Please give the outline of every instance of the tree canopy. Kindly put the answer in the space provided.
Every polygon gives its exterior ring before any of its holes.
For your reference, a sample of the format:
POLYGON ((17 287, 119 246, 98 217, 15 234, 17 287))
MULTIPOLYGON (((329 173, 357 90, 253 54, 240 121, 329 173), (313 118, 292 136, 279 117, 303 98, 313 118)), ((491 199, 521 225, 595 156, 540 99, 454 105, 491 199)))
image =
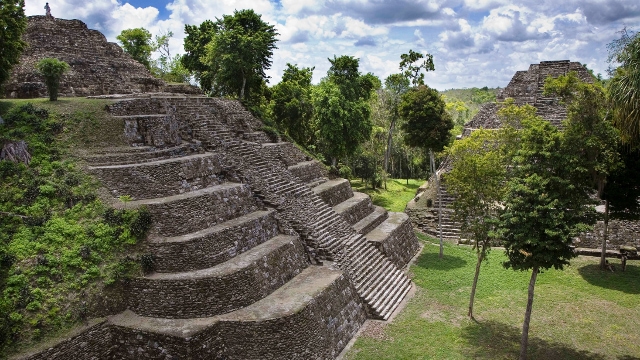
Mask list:
POLYGON ((453 123, 451 117, 447 112, 445 103, 437 90, 421 85, 408 91, 403 94, 399 107, 400 116, 404 121, 401 125, 401 129, 405 132, 405 136, 404 140, 407 145, 437 152, 441 151, 448 143, 449 139, 449 132, 453 127, 453 123))
POLYGON ((373 91, 380 81, 375 81, 375 76, 371 74, 361 75, 358 69, 360 60, 349 56, 334 57, 334 59, 329 59, 331 66, 328 71, 328 75, 316 88, 314 94, 314 105, 319 131, 324 150, 332 159, 333 165, 337 165, 337 159, 354 153, 360 144, 369 139, 372 129, 369 100, 373 91))
POLYGON ((640 145, 640 32, 630 36, 626 31, 623 31, 623 36, 619 41, 615 42, 610 45, 612 59, 621 65, 614 72, 613 77, 609 83, 609 99, 612 106, 614 123, 620 130, 622 134, 622 140, 627 143, 634 145, 640 145))
POLYGON ((26 48, 26 43, 21 39, 27 25, 27 20, 24 11, 24 0, 3 0, 0 4, 0 87, 10 76, 11 70, 18 62, 22 52, 26 48))
POLYGON ((206 67, 206 71, 210 73, 212 84, 211 90, 214 95, 232 95, 242 99, 249 98, 252 92, 257 93, 267 78, 265 71, 271 67, 271 57, 276 46, 276 37, 278 33, 273 25, 270 25, 263 21, 261 15, 257 14, 252 10, 237 10, 231 15, 224 15, 214 23, 209 32, 210 40, 205 46, 204 57, 199 58, 206 67))
POLYGON ((216 27, 213 21, 206 20, 198 26, 185 24, 185 30, 186 36, 183 44, 185 52, 181 59, 182 65, 189 71, 193 73, 201 88, 207 92, 211 91, 214 80, 212 74, 206 64, 202 60, 205 55, 206 46, 212 39, 213 33, 216 27))
POLYGON ((314 68, 298 68, 297 65, 293 65, 288 63, 283 75, 281 82, 273 87, 271 99, 272 101, 272 112, 276 123, 281 128, 299 144, 306 147, 311 144, 313 136, 313 129, 312 125, 313 109, 311 94, 312 89, 311 82, 314 68))
POLYGON ((154 45, 152 42, 152 36, 150 32, 144 28, 134 28, 132 29, 124 29, 116 38, 120 43, 125 53, 131 55, 135 60, 144 65, 147 69, 151 70, 151 53, 155 50, 154 45))

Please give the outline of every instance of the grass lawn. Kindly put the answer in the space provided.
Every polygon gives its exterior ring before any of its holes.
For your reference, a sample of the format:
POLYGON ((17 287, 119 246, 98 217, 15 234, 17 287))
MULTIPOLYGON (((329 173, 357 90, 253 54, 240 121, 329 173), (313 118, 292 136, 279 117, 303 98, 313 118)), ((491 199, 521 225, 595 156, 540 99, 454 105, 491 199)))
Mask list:
MULTIPOLYGON (((495 249, 490 253, 488 261, 482 265, 474 307, 476 322, 466 317, 476 257, 475 252, 467 247, 446 244, 444 259, 438 259, 438 246, 431 243, 436 241, 420 234, 420 239, 426 243, 424 250, 410 270, 410 275, 417 286, 417 291, 404 310, 390 323, 370 322, 368 326, 375 327, 375 331, 365 331, 346 355, 345 359, 518 359, 522 323, 527 297, 527 289, 530 273, 503 269, 501 263, 506 259, 501 249, 495 249)), ((625 360, 640 359, 640 262, 629 261, 625 272, 621 272, 619 262, 612 260, 617 267, 617 272, 603 272, 598 270, 598 258, 576 257, 564 271, 550 270, 538 275, 529 334, 529 359, 610 359, 625 360)))
POLYGON ((371 197, 374 204, 385 208, 390 211, 397 212, 403 212, 407 204, 415 195, 417 189, 426 181, 422 180, 409 179, 407 184, 407 179, 389 179, 387 182, 387 191, 383 188, 373 189, 365 186, 361 180, 351 180, 351 185, 354 191, 362 192, 367 194, 371 197))

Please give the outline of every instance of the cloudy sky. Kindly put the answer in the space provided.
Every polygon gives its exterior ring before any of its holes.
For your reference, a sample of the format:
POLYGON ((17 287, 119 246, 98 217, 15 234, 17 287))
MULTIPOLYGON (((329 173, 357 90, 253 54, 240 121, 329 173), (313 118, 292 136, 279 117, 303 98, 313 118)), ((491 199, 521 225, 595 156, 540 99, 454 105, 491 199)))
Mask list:
MULTIPOLYGON (((155 34, 171 31, 175 34, 170 43, 173 53, 183 53, 184 24, 195 24, 243 9, 252 8, 269 24, 275 25, 279 34, 278 49, 274 51, 273 66, 267 73, 271 78, 270 85, 279 82, 287 62, 307 67, 315 66, 314 83, 327 74, 329 57, 347 55, 359 57, 361 72, 371 72, 383 79, 390 74, 397 72, 401 54, 412 50, 433 54, 436 71, 426 75, 427 84, 440 90, 467 87, 505 87, 516 70, 526 70, 530 64, 542 61, 567 59, 584 63, 597 73, 605 73, 608 43, 619 36, 618 31, 625 27, 640 31, 640 1, 636 0, 175 0, 171 1, 131 0, 49 0, 53 17, 83 20, 90 28, 101 30, 111 42, 125 28, 143 27, 155 34)), ((26 15, 43 15, 45 1, 26 0, 26 15)))

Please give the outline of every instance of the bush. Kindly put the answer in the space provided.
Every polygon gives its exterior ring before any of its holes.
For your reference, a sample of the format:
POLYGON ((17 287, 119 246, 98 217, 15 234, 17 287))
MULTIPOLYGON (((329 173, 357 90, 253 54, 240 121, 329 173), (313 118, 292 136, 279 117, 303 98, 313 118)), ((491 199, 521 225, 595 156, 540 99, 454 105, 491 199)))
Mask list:
POLYGON ((57 101, 60 80, 64 72, 65 72, 69 69, 69 65, 65 62, 54 58, 44 58, 37 63, 36 67, 40 74, 44 76, 46 85, 49 92, 49 97, 50 101, 57 101))

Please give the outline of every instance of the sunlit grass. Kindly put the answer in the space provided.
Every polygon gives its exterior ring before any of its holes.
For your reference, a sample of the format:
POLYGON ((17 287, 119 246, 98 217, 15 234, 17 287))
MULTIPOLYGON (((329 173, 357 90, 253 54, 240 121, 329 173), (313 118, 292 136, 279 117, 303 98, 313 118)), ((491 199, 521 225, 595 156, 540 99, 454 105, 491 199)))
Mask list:
POLYGON ((361 180, 351 180, 351 184, 355 192, 356 191, 366 193, 371 197, 374 204, 385 208, 390 211, 397 212, 403 212, 407 203, 416 195, 416 191, 424 182, 424 180, 408 179, 389 179, 387 182, 387 188, 385 191, 384 187, 373 189, 364 185, 361 180))
MULTIPOLYGON (((474 310, 476 321, 470 320, 466 316, 476 256, 471 248, 445 244, 445 257, 438 259, 438 246, 430 244, 432 240, 420 235, 426 243, 424 250, 409 271, 417 287, 416 294, 393 322, 384 325, 384 334, 373 336, 364 333, 346 355, 346 359, 514 359, 518 357, 521 329, 527 297, 527 289, 530 272, 517 272, 501 267, 505 258, 501 250, 494 249, 481 270, 474 310)), ((578 257, 564 271, 548 270, 538 276, 529 335, 529 359, 640 359, 640 263, 629 261, 626 271, 603 272, 598 269, 598 258, 578 257)))

